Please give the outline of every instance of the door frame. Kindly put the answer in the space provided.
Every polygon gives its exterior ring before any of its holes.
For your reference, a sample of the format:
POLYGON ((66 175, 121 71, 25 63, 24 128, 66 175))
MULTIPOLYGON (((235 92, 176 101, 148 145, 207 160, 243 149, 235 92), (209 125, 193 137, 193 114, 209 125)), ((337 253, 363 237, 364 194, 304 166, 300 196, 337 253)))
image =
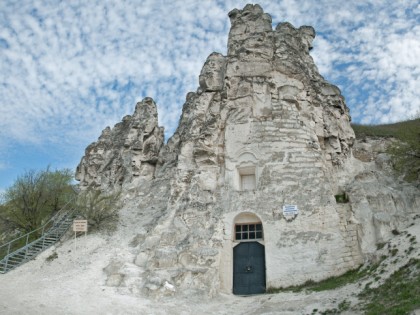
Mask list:
MULTIPOLYGON (((232 254, 231 266, 231 270, 232 274, 231 279, 232 283, 231 290, 232 294, 234 292, 235 276, 235 248, 242 243, 256 242, 263 246, 263 257, 262 257, 264 265, 264 286, 266 290, 267 279, 266 260, 265 231, 263 222, 257 214, 251 211, 243 211, 236 214, 233 219, 232 232, 232 237, 231 239, 232 243, 231 256, 232 254), (260 230, 262 235, 253 234, 254 237, 250 239, 249 237, 252 237, 251 233, 252 232, 248 233, 248 237, 246 240, 241 236, 237 238, 237 231, 236 229, 237 225, 248 225, 248 229, 250 230, 250 226, 253 225, 255 226, 255 233, 258 229, 257 225, 261 225, 260 230)), ((242 228, 239 230, 243 231, 242 228)))

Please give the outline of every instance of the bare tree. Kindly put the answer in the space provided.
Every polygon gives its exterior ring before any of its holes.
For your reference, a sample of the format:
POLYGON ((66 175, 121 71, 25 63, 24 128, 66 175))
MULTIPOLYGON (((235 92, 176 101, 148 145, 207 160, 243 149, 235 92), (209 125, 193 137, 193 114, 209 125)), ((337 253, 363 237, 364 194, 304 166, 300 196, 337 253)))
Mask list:
POLYGON ((112 229, 115 225, 121 206, 120 201, 121 192, 106 193, 94 188, 89 188, 79 194, 77 202, 77 209, 79 214, 88 220, 89 226, 98 229, 105 227, 112 229))

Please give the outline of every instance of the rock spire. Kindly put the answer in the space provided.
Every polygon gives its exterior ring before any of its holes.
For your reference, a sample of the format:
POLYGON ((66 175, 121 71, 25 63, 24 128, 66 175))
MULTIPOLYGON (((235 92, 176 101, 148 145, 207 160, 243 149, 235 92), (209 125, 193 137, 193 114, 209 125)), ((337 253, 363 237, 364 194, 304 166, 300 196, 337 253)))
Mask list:
MULTIPOLYGON (((310 54, 315 34, 313 27, 305 26, 296 28, 289 23, 280 23, 273 30, 271 17, 258 5, 247 5, 241 10, 235 9, 228 14, 231 22, 227 56, 217 53, 210 54, 201 70, 197 92, 188 93, 177 130, 163 146, 163 129, 157 125, 156 104, 148 97, 137 105, 134 115, 126 117, 112 129, 106 128, 99 139, 88 147, 77 170, 77 177, 82 187, 95 186, 105 189, 122 189, 128 192, 125 211, 138 212, 139 221, 133 224, 133 260, 139 271, 135 276, 124 275, 123 262, 111 262, 108 274, 108 285, 129 286, 131 290, 151 294, 197 293, 238 292, 250 289, 237 286, 245 276, 239 267, 238 248, 256 243, 259 251, 264 251, 263 270, 257 283, 251 289, 263 290, 267 287, 283 287, 326 278, 359 266, 371 251, 375 243, 384 239, 395 226, 406 222, 389 220, 376 226, 372 222, 376 207, 368 203, 381 195, 374 188, 365 196, 356 181, 375 176, 356 176, 361 172, 374 172, 375 166, 354 159, 350 151, 356 138, 350 124, 349 110, 338 87, 326 81, 319 73, 310 54), (365 198, 352 209, 352 203, 339 203, 335 197, 344 193, 365 198), (368 242, 363 241, 368 234, 368 242)), ((411 197, 403 213, 412 213, 420 204, 420 200, 411 197)), ((394 200, 405 198, 393 191, 394 200)))

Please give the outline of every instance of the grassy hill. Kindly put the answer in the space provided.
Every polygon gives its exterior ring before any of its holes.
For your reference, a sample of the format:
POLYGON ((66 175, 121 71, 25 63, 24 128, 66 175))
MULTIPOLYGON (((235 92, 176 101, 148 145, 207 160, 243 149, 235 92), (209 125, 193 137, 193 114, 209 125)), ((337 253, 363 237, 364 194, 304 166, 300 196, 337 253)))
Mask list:
POLYGON ((400 122, 391 124, 375 125, 370 125, 352 124, 352 128, 355 130, 356 138, 361 138, 366 136, 379 137, 394 137, 403 141, 409 140, 413 132, 409 132, 413 130, 415 134, 417 130, 417 136, 420 132, 420 118, 416 119, 400 122))
POLYGON ((356 138, 361 139, 369 136, 372 137, 392 137, 398 140, 389 146, 387 151, 391 156, 395 169, 404 175, 404 177, 407 181, 420 183, 420 118, 391 124, 379 125, 365 125, 353 124, 352 126, 356 134, 356 138))

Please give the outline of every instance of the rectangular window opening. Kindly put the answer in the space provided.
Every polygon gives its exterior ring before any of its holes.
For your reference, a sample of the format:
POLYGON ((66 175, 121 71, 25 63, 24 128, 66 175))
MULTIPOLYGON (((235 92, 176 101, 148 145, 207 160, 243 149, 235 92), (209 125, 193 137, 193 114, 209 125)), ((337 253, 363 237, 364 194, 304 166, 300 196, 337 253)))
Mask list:
POLYGON ((263 237, 262 224, 239 224, 235 225, 235 239, 238 240, 246 240, 263 239, 263 237))
POLYGON ((241 167, 236 170, 238 170, 240 190, 245 191, 251 190, 255 190, 256 188, 256 170, 255 166, 248 166, 246 167, 241 167))
POLYGON ((253 175, 241 175, 241 183, 242 189, 243 191, 250 190, 255 190, 256 186, 255 174, 251 174, 253 175))

